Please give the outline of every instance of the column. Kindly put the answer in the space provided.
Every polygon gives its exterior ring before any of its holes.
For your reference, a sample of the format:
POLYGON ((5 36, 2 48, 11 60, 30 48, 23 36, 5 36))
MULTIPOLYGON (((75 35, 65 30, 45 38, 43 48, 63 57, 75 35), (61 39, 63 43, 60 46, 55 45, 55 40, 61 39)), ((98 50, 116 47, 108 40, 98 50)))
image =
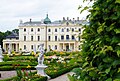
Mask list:
POLYGON ((16 42, 16 52, 18 52, 18 46, 16 42))
POLYGON ((69 52, 71 50, 70 46, 70 42, 69 45, 69 52))
POLYGON ((74 52, 75 50, 75 43, 73 43, 74 45, 74 52))
POLYGON ((63 45, 63 50, 65 50, 64 46, 64 42, 63 45))

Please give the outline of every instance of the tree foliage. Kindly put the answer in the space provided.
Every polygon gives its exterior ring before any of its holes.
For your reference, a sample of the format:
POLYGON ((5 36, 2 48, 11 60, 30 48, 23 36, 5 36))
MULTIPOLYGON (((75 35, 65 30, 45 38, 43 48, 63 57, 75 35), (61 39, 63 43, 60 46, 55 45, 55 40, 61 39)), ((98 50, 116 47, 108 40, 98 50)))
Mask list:
POLYGON ((15 33, 19 34, 19 30, 17 29, 15 29, 11 31, 6 30, 8 31, 4 32, 0 32, 0 44, 2 47, 3 43, 4 42, 2 42, 4 38, 5 40, 6 36, 10 35, 11 33, 15 33))
POLYGON ((87 26, 84 26, 85 29, 84 29, 82 38, 85 40, 82 46, 82 55, 83 59, 82 68, 80 75, 82 81, 115 81, 119 80, 120 81, 120 26, 120 0, 96 0, 93 5, 92 7, 93 8, 89 10, 91 13, 88 18, 90 22, 91 23, 87 26))
POLYGON ((80 71, 79 77, 80 75, 79 81, 120 81, 120 0, 95 0, 94 5, 93 3, 92 9, 89 9, 90 13, 91 13, 88 17, 90 24, 85 26, 84 25, 84 29, 82 37, 84 40, 84 42, 82 46, 82 52, 81 50, 82 60, 82 67, 81 65, 82 70, 78 70, 80 71))

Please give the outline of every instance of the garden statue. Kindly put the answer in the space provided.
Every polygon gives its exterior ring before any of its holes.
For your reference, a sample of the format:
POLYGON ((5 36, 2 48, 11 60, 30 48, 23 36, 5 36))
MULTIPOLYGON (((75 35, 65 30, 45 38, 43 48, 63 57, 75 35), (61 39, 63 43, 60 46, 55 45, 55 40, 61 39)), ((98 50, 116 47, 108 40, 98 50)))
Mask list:
POLYGON ((3 59, 2 53, 2 49, 0 44, 0 62, 3 62, 2 58, 3 59))
POLYGON ((45 73, 44 69, 48 67, 49 66, 47 66, 43 64, 44 60, 44 54, 45 52, 43 46, 44 48, 44 44, 40 44, 39 49, 40 53, 38 59, 38 65, 35 67, 37 71, 37 75, 38 74, 42 76, 47 76, 48 78, 49 79, 51 78, 45 73))
POLYGON ((43 65, 44 59, 44 52, 45 54, 44 47, 43 49, 44 44, 40 44, 39 49, 40 53, 38 59, 38 63, 39 65, 43 65))

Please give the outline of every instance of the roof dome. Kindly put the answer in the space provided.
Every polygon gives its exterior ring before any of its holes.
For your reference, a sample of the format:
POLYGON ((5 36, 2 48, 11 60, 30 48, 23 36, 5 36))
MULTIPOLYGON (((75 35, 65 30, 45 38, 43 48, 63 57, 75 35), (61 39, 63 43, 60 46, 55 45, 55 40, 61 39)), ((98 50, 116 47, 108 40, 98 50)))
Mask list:
POLYGON ((44 24, 50 24, 51 22, 52 21, 48 18, 48 14, 47 14, 45 19, 44 20, 44 24))

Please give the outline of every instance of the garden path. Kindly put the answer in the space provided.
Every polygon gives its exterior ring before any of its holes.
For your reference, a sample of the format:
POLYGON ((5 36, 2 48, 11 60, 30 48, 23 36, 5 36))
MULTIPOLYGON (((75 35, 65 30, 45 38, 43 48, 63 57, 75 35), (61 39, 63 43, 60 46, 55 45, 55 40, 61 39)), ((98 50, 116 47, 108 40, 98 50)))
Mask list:
MULTIPOLYGON (((0 81, 1 80, 2 80, 16 76, 16 71, 0 71, 1 75, 0 81)), ((67 76, 67 74, 73 75, 72 74, 74 73, 71 72, 64 74, 56 78, 48 80, 51 81, 69 81, 69 80, 67 76)))
POLYGON ((0 71, 1 75, 0 80, 7 79, 5 78, 10 78, 16 76, 16 71, 0 71))
POLYGON ((51 81, 69 81, 68 76, 67 78, 67 74, 68 74, 72 75, 73 73, 74 72, 71 72, 64 74, 56 78, 48 80, 51 81))

